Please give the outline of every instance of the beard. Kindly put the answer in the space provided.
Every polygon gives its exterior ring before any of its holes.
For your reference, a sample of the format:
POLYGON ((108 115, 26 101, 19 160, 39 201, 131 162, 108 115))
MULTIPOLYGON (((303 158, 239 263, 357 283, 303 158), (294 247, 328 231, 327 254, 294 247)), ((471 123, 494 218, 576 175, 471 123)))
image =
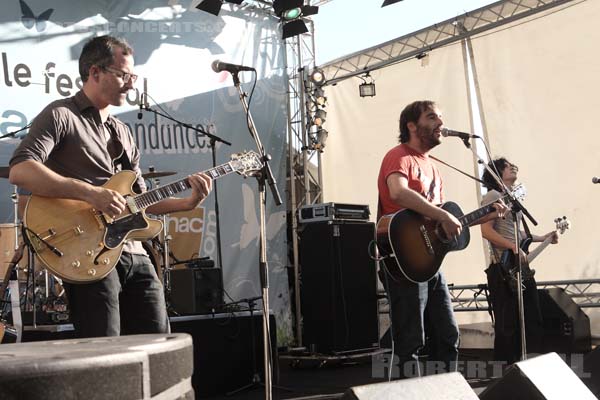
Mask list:
POLYGON ((428 127, 422 126, 417 126, 417 136, 420 140, 424 147, 431 149, 440 144, 441 144, 440 138, 436 136, 433 129, 428 127))

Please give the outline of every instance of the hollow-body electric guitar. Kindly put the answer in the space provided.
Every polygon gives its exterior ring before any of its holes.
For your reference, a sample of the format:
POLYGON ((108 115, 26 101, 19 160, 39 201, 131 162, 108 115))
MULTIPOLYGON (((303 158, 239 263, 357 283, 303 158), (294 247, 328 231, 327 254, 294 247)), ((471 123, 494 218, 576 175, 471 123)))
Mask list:
MULTIPOLYGON (((460 235, 450 239, 446 237, 440 224, 414 211, 406 209, 381 217, 377 224, 377 245, 380 252, 385 258, 385 265, 388 271, 394 279, 407 279, 415 283, 425 282, 433 278, 438 271, 445 256, 448 252, 462 250, 467 247, 470 241, 470 235, 468 227, 481 218, 494 211, 493 203, 484 206, 468 214, 464 214, 458 205, 453 202, 442 203, 441 208, 455 216, 461 222, 462 228, 460 235)), ((523 186, 517 186, 512 192, 502 197, 502 201, 511 196, 518 198, 524 196, 524 190, 523 186)))
MULTIPOLYGON (((41 261, 51 272, 68 282, 75 283, 87 283, 99 280, 109 274, 119 260, 125 240, 148 240, 162 231, 162 221, 146 217, 145 208, 192 187, 187 178, 138 194, 134 193, 132 187, 137 178, 135 172, 124 170, 114 175, 103 187, 117 191, 126 198, 126 210, 114 219, 94 209, 89 203, 78 200, 45 197, 33 195, 28 201, 24 215, 25 233, 35 252, 41 261)), ((213 179, 219 178, 233 172, 249 177, 263 167, 259 155, 251 151, 232 155, 228 163, 203 171, 213 179)))

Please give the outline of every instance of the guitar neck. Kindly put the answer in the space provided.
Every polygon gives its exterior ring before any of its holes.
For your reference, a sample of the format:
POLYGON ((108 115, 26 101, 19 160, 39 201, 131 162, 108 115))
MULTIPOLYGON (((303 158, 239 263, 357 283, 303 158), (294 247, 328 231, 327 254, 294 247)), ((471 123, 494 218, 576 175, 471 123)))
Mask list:
MULTIPOLYGON (((138 195, 134 196, 136 206, 140 209, 144 209, 165 199, 191 188, 192 187, 187 177, 180 180, 176 181, 164 186, 153 189, 138 195)), ((237 171, 232 165, 231 162, 228 162, 207 170, 203 171, 213 179, 216 179, 237 171)))
POLYGON ((462 226, 471 226, 475 222, 481 218, 489 214, 495 210, 492 203, 482 207, 469 213, 462 216, 462 217, 458 218, 462 226))
POLYGON ((535 258, 541 254, 544 250, 552 241, 552 236, 550 236, 547 238, 534 249, 527 254, 527 259, 528 263, 531 263, 535 258))

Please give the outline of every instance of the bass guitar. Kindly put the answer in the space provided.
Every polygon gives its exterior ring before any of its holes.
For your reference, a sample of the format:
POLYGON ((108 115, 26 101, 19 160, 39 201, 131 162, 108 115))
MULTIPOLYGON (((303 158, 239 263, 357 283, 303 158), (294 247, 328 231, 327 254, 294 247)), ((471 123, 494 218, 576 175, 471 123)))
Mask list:
MULTIPOLYGON (((447 238, 440 224, 414 211, 406 209, 381 217, 377 224, 377 247, 385 259, 385 266, 393 278, 397 280, 407 279, 416 283, 425 282, 434 277, 439 270, 445 256, 448 252, 462 250, 467 247, 470 241, 470 235, 468 227, 481 218, 494 211, 493 204, 489 204, 464 215, 458 204, 451 202, 446 202, 439 207, 455 216, 460 222, 462 226, 461 234, 453 238, 447 238)), ((505 200, 511 197, 520 198, 524 197, 524 188, 520 184, 500 199, 505 200)))
MULTIPOLYGON (((25 233, 34 251, 49 271, 68 282, 75 283, 87 283, 100 280, 110 273, 120 258, 125 240, 149 240, 162 231, 162 221, 146 217, 145 208, 192 187, 187 178, 138 194, 134 193, 132 187, 137 178, 133 171, 125 170, 114 175, 102 186, 117 191, 126 198, 126 210, 115 219, 100 212, 84 201, 58 198, 51 198, 33 195, 28 201, 24 215, 25 233)), ((263 164, 258 154, 254 152, 247 152, 232 155, 228 163, 203 171, 213 179, 219 178, 233 172, 246 176, 250 176, 260 170, 263 164)))
MULTIPOLYGON (((551 234, 533 250, 529 252, 529 247, 532 242, 531 238, 523 239, 520 243, 520 249, 527 255, 521 264, 522 274, 522 281, 524 282, 532 278, 535 274, 535 270, 530 268, 531 262, 544 251, 553 239, 551 234)), ((509 249, 505 249, 500 258, 500 264, 504 280, 507 281, 511 290, 516 291, 517 274, 518 270, 518 261, 514 252, 509 249)), ((572 226, 570 222, 565 216, 554 219, 556 232, 562 235, 572 226)))

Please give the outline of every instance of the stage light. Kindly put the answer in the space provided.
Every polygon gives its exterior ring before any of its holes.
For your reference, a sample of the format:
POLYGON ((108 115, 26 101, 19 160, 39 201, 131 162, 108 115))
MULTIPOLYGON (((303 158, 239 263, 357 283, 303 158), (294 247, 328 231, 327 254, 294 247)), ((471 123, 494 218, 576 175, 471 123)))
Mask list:
POLYGON ((404 0, 385 0, 382 5, 381 7, 383 7, 399 2, 404 0))
MULTIPOLYGON (((218 16, 220 11, 223 4, 223 0, 203 0, 195 7, 200 10, 204 11, 213 15, 218 16)), ((230 3, 237 4, 241 4, 244 0, 224 0, 230 3)))
POLYGON ((326 105, 327 99, 324 92, 322 88, 317 88, 313 93, 313 97, 315 102, 318 106, 323 107, 326 105))
POLYGON ((319 127, 321 127, 322 126, 326 119, 327 113, 326 111, 322 109, 318 109, 315 113, 313 119, 313 124, 319 127))
POLYGON ((310 73, 309 78, 309 80, 314 84, 318 86, 322 86, 325 81, 325 77, 324 73, 321 69, 317 68, 316 68, 310 73))
POLYGON ((301 17, 318 14, 318 6, 304 6, 304 0, 273 0, 273 7, 275 15, 279 17, 282 24, 282 39, 286 39, 293 36, 308 32, 308 29, 301 17))
POLYGON ((376 95, 376 91, 375 84, 373 79, 368 72, 364 77, 359 77, 363 82, 363 83, 359 85, 359 93, 360 97, 373 97, 376 95))

